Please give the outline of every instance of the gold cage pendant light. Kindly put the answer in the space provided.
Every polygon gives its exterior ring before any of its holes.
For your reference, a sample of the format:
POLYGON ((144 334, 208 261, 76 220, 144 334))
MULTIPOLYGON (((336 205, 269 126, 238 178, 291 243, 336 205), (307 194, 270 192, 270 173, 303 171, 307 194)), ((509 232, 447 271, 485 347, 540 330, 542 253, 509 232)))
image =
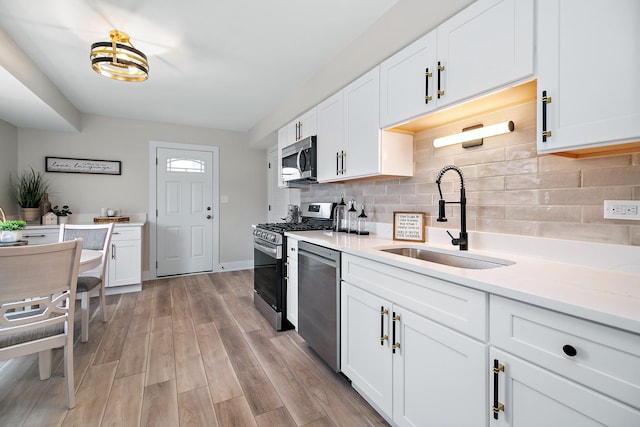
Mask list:
POLYGON ((128 34, 117 30, 110 31, 110 42, 97 42, 92 44, 90 57, 93 70, 102 75, 116 80, 138 82, 147 80, 148 76, 149 68, 146 55, 132 45, 128 34))

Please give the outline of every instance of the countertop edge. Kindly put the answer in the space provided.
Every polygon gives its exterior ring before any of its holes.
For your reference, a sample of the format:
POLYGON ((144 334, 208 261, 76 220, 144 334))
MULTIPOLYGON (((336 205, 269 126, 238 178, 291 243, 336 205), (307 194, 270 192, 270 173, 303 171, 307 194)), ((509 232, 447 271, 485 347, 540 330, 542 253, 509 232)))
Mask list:
MULTIPOLYGON (((633 274, 513 255, 510 259, 516 261, 514 265, 488 270, 472 270, 440 265, 386 253, 374 248, 385 246, 414 246, 414 243, 374 237, 366 239, 335 233, 307 231, 303 232, 287 232, 285 235, 399 268, 492 294, 516 300, 634 333, 640 335, 640 276, 633 274), (603 285, 599 280, 606 281, 603 285)), ((488 251, 470 251, 471 255, 504 257, 504 253, 494 254, 488 251)), ((444 249, 440 246, 427 243, 418 244, 438 250, 444 249)))

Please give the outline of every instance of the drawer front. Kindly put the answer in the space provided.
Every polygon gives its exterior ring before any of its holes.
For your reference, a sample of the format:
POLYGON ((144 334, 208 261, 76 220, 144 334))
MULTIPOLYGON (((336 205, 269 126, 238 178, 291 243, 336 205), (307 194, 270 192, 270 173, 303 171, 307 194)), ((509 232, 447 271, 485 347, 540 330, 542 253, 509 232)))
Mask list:
POLYGON ((342 261, 342 280, 367 291, 389 300, 418 314, 451 328, 483 341, 487 341, 487 295, 483 292, 467 288, 459 285, 347 254, 343 254, 342 261))
POLYGON ((640 335, 635 334, 535 306, 492 295, 490 299, 490 338, 491 344, 547 369, 606 394, 640 409, 640 335))
POLYGON ((51 229, 35 230, 25 229, 22 234, 23 240, 27 240, 29 245, 35 245, 55 243, 58 242, 59 229, 51 229))
POLYGON ((141 239, 141 227, 129 227, 115 226, 112 237, 112 241, 127 240, 137 240, 141 239))

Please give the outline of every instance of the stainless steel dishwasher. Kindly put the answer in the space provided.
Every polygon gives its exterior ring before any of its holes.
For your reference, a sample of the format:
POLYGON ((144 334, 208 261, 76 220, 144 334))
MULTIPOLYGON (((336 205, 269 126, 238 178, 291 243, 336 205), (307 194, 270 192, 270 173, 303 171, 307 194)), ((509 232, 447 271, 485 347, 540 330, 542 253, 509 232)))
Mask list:
POLYGON ((298 248, 298 291, 299 305, 298 332, 307 342, 314 351, 336 372, 340 372, 340 252, 320 246, 300 241, 298 248))

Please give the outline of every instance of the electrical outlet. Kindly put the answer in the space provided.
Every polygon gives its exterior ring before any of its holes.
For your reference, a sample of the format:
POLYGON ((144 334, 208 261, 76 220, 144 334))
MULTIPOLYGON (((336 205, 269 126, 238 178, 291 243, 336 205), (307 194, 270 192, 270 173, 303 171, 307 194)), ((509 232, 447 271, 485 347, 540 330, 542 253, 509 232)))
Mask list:
POLYGON ((640 201, 626 200, 604 200, 604 219, 609 219, 640 220, 640 201))

